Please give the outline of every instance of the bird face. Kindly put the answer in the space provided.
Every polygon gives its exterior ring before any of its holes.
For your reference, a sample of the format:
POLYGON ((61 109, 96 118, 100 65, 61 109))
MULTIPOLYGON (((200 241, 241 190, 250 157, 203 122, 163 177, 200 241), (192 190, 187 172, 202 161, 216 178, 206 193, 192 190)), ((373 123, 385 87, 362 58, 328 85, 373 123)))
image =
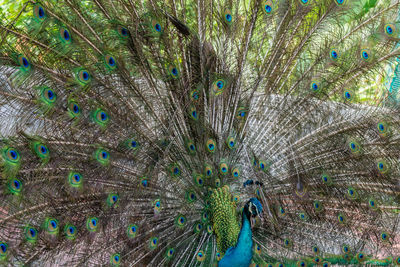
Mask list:
POLYGON ((257 216, 261 217, 261 216, 263 209, 262 205, 258 199, 256 198, 251 198, 248 203, 248 208, 249 212, 253 218, 257 216))

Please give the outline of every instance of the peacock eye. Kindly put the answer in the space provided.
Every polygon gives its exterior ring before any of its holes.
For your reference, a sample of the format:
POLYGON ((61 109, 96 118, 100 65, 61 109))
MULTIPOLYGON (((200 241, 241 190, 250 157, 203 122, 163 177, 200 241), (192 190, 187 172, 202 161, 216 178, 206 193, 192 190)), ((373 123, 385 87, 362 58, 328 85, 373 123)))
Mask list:
POLYGON ((63 36, 65 40, 69 40, 70 36, 68 31, 66 30, 64 30, 63 35, 63 36))
POLYGON ((273 2, 270 0, 268 0, 264 2, 263 5, 264 12, 266 15, 270 15, 272 11, 273 6, 273 2))
POLYGON ((43 8, 41 7, 39 7, 38 12, 39 18, 40 18, 44 17, 44 13, 45 15, 43 8))

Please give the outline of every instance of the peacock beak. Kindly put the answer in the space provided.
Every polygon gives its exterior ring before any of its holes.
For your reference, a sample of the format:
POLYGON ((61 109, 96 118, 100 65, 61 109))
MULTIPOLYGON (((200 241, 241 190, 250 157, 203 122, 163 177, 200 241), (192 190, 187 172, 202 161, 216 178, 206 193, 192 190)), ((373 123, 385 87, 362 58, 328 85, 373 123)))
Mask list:
POLYGON ((262 224, 264 219, 263 218, 261 214, 257 214, 257 216, 253 217, 250 218, 251 229, 252 228, 253 228, 260 225, 261 224, 262 224))
POLYGON ((256 219, 253 217, 251 217, 250 220, 251 228, 255 228, 254 227, 256 223, 256 219))

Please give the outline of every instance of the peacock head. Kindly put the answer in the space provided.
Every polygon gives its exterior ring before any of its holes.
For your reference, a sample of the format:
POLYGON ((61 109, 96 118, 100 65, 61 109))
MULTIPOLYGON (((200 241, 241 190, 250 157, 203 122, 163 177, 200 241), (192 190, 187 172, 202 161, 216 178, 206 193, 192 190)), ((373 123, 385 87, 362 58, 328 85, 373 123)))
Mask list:
POLYGON ((244 211, 246 215, 249 219, 252 218, 259 216, 260 218, 263 211, 263 208, 261 202, 256 198, 251 198, 246 204, 244 208, 244 211))

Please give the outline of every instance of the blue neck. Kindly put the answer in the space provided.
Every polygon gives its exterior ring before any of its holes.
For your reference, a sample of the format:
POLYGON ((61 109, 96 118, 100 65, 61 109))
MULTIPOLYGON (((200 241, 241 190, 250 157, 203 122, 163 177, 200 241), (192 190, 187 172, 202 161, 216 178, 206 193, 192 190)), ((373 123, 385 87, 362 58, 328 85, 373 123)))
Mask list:
POLYGON ((242 226, 241 231, 240 231, 236 248, 242 251, 246 251, 250 250, 251 252, 251 257, 252 255, 252 246, 253 248, 252 234, 251 225, 249 219, 246 215, 244 211, 242 214, 242 226))
POLYGON ((237 242, 236 246, 229 248, 226 252, 224 256, 218 264, 219 267, 249 267, 253 256, 253 249, 252 232, 250 223, 249 219, 243 210, 242 217, 242 225, 237 242))

